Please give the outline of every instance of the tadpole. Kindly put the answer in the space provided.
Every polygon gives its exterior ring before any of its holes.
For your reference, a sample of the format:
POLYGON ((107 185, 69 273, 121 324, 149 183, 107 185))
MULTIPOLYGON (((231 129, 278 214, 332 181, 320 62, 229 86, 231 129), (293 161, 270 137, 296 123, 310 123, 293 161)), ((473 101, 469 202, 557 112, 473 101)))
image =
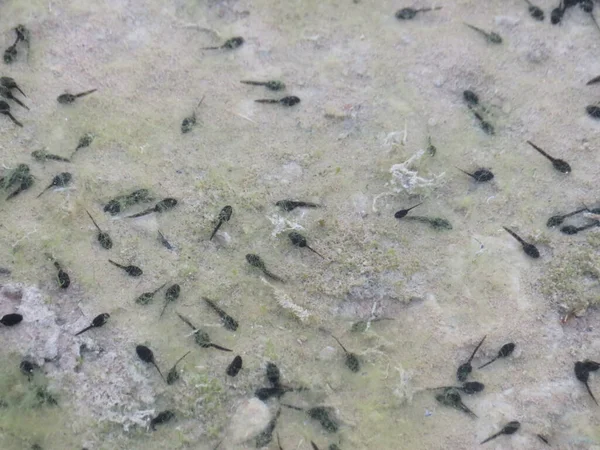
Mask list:
POLYGON ((404 217, 413 209, 421 205, 422 205, 423 201, 419 203, 406 209, 404 209, 397 211, 394 215, 394 216, 396 219, 400 219, 404 217))
POLYGON ((155 360, 154 354, 151 349, 143 345, 136 345, 136 352, 139 358, 143 361, 150 364, 154 365, 154 366, 163 380, 163 381, 167 382, 166 381, 159 368, 155 360))
POLYGON ((233 37, 225 41, 223 45, 220 46, 204 47, 200 49, 204 50, 228 49, 235 49, 239 47, 244 44, 245 41, 243 37, 233 37))
POLYGON ((305 411, 308 416, 313 419, 319 422, 324 429, 329 432, 337 432, 339 428, 339 424, 337 422, 333 417, 333 408, 329 407, 320 406, 307 409, 287 404, 281 404, 283 406, 300 411, 305 411))
POLYGON ((226 374, 229 376, 233 377, 237 376, 237 375, 242 368, 243 363, 241 355, 237 355, 228 366, 226 370, 226 374))
POLYGON ((18 324, 23 320, 23 316, 21 314, 15 313, 11 313, 5 315, 0 318, 0 323, 5 326, 13 326, 18 324))
POLYGON ((573 235, 585 230, 596 227, 600 226, 600 221, 595 220, 585 225, 577 227, 572 225, 567 225, 563 227, 562 226, 560 230, 563 234, 572 235, 573 235))
POLYGON ((506 227, 502 227, 522 245, 523 251, 529 256, 535 259, 540 257, 540 254, 537 248, 532 244, 525 241, 520 237, 513 231, 506 227))
POLYGON ((197 122, 196 111, 200 106, 204 100, 205 96, 203 96, 193 111, 191 115, 183 119, 181 126, 181 132, 184 134, 190 132, 195 126, 197 122))
POLYGON ((167 384, 170 385, 176 382, 180 377, 179 373, 177 369, 177 365, 192 351, 188 351, 188 352, 178 359, 168 373, 167 378, 167 384))
POLYGON ((395 12, 395 17, 400 20, 408 20, 412 19, 419 13, 425 12, 436 11, 442 9, 440 5, 439 7, 435 7, 423 8, 417 9, 409 7, 403 8, 395 12))
POLYGON ((488 42, 495 44, 500 44, 502 43, 502 39, 500 35, 494 32, 487 32, 480 28, 474 26, 467 23, 464 23, 465 25, 481 34, 485 37, 488 42))
POLYGON ((53 177, 53 178, 50 184, 37 196, 38 198, 50 189, 55 187, 59 188, 68 186, 72 180, 72 174, 68 172, 63 172, 53 177))
POLYGON ((544 11, 536 5, 532 4, 529 0, 525 0, 525 1, 528 5, 528 9, 530 16, 536 20, 541 21, 545 20, 544 19, 544 11))
POLYGON ((89 326, 76 333, 75 336, 77 336, 93 328, 97 328, 101 327, 106 324, 109 318, 110 318, 110 314, 108 313, 101 313, 95 317, 89 326))
POLYGON ((113 245, 113 244, 112 240, 107 232, 105 232, 99 227, 94 219, 88 211, 86 209, 86 212, 96 228, 97 228, 98 233, 97 235, 97 239, 101 246, 105 249, 111 249, 113 245))
POLYGON ((360 363, 357 355, 353 353, 348 351, 334 335, 331 335, 336 341, 344 351, 346 356, 345 361, 345 365, 353 372, 358 372, 360 369, 360 363))
POLYGON ((486 336, 485 335, 478 344, 471 355, 469 359, 465 363, 461 364, 457 370, 457 379, 462 382, 466 381, 467 378, 472 371, 472 367, 471 363, 474 357, 478 350, 485 340, 486 336))
POLYGON ((127 266, 119 264, 109 259, 108 262, 125 271, 129 276, 134 277, 138 277, 142 275, 143 273, 142 269, 138 267, 133 265, 129 265, 127 266))
POLYGON ((181 288, 179 284, 172 284, 165 292, 165 303, 160 315, 161 318, 165 310, 169 304, 179 298, 181 288))
POLYGON ((589 365, 584 362, 577 361, 574 367, 574 371, 576 378, 584 384, 589 394, 596 404, 599 405, 591 390, 588 383, 590 370, 589 369, 589 365))
POLYGON ((1 85, 9 89, 16 89, 25 97, 27 97, 21 89, 13 78, 5 76, 1 76, 3 77, 0 77, 0 85, 1 85))
POLYGON ((587 208, 583 208, 566 214, 560 215, 556 215, 549 218, 546 224, 549 228, 555 227, 561 225, 564 221, 567 218, 580 213, 588 210, 587 208))
POLYGON ((494 175, 490 170, 482 168, 476 170, 475 172, 471 173, 465 171, 459 168, 456 168, 465 174, 471 177, 477 182, 481 183, 482 182, 486 182, 492 180, 494 177, 494 175))
POLYGON ((291 107, 301 102, 300 98, 296 96, 287 96, 280 99, 258 99, 254 102, 261 103, 276 104, 278 103, 284 106, 291 107))
POLYGON ((92 89, 87 91, 81 92, 77 94, 65 93, 57 97, 57 101, 62 104, 69 104, 73 103, 76 99, 93 93, 97 91, 97 89, 92 89))
POLYGON ((238 327, 238 322, 229 315, 214 302, 204 296, 203 299, 219 316, 225 328, 231 331, 236 331, 238 327))
POLYGON ((305 237, 299 233, 295 231, 291 231, 288 236, 292 244, 297 247, 302 248, 306 248, 313 252, 319 256, 323 259, 326 259, 321 254, 307 245, 307 241, 305 237))
POLYGON ((231 206, 227 205, 228 206, 223 207, 219 213, 218 217, 218 221, 217 224, 214 229, 209 240, 213 240, 212 239, 220 228, 224 223, 229 221, 232 215, 233 210, 231 206))
POLYGON ((207 332, 196 327, 187 319, 183 316, 181 314, 177 313, 181 320, 194 330, 193 332, 195 341, 199 346, 203 348, 207 348, 212 347, 219 350, 228 352, 232 352, 232 350, 218 345, 211 342, 210 338, 207 332))
POLYGON ((165 282, 164 284, 159 287, 155 290, 150 292, 146 292, 142 294, 136 298, 135 303, 143 305, 146 305, 152 301, 156 293, 163 288, 166 284, 165 282))
POLYGON ((11 100, 12 100, 19 105, 28 110, 29 110, 29 106, 28 108, 23 102, 13 95, 10 89, 4 86, 0 85, 0 95, 5 98, 11 100))
POLYGON ((520 423, 517 421, 512 421, 507 424, 498 432, 492 435, 479 444, 483 444, 492 440, 496 438, 501 435, 511 435, 518 431, 520 427, 520 423))
POLYGON ((502 346, 498 353, 496 357, 479 367, 478 369, 481 369, 487 366, 495 361, 500 358, 505 358, 511 355, 513 352, 516 346, 514 343, 507 343, 502 346))
POLYGON ((174 419, 175 415, 172 411, 168 410, 164 411, 160 412, 157 416, 151 419, 150 424, 150 429, 154 431, 156 429, 156 425, 158 424, 162 424, 170 421, 174 419))
POLYGON ((553 167, 558 171, 565 174, 571 172, 571 167, 566 161, 552 157, 539 147, 528 140, 527 143, 552 162, 553 167))
POLYGON ((23 124, 16 119, 11 113, 10 110, 10 106, 6 101, 2 100, 0 102, 0 114, 6 115, 7 116, 11 119, 14 124, 20 127, 23 127, 23 124))
POLYGON ((284 83, 280 81, 274 80, 263 82, 256 81, 242 80, 241 83, 251 85, 259 86, 263 86, 270 90, 275 91, 283 90, 286 87, 284 83))
POLYGON ((284 283, 284 280, 280 277, 267 270, 264 261, 258 255, 254 254, 247 254, 246 257, 247 262, 252 266, 257 268, 261 270, 266 276, 276 281, 284 283))
POLYGON ((297 208, 318 208, 322 206, 315 203, 302 201, 286 200, 280 200, 275 203, 275 205, 288 212, 293 210, 297 208))
POLYGON ((464 412, 473 417, 477 418, 474 412, 469 409, 462 401, 460 394, 457 389, 452 388, 448 388, 450 389, 445 389, 443 393, 435 396, 436 401, 441 404, 458 410, 464 412))

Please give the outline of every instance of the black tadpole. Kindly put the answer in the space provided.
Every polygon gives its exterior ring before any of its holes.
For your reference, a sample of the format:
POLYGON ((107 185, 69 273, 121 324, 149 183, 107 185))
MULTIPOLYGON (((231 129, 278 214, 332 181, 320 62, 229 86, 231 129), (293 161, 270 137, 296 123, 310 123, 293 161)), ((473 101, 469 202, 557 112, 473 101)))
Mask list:
POLYGON ((0 324, 4 325, 5 326, 13 326, 18 324, 23 320, 23 316, 20 314, 15 313, 11 313, 5 315, 0 318, 0 324))
POLYGON ((341 347, 345 353, 346 357, 345 361, 345 365, 353 372, 358 372, 360 369, 360 363, 357 355, 353 353, 348 351, 334 335, 331 335, 341 347))
POLYGON ((62 104, 68 104, 73 103, 76 99, 93 93, 97 91, 97 89, 92 89, 87 91, 81 92, 77 94, 65 93, 57 97, 57 101, 62 104))
POLYGON ((435 230, 452 230, 452 226, 450 222, 446 219, 437 217, 413 216, 408 216, 403 220, 410 221, 414 221, 427 224, 435 230))
POLYGON ((444 392, 435 396, 436 401, 441 404, 458 410, 464 412, 473 417, 477 419, 477 415, 466 406, 462 401, 460 394, 456 389, 452 388, 444 389, 444 392))
POLYGON ((296 410, 301 411, 305 411, 309 417, 319 422, 324 429, 329 432, 337 432, 339 428, 339 424, 332 417, 333 413, 333 409, 329 407, 320 406, 307 409, 287 404, 282 404, 282 406, 296 410))
POLYGON ((161 242, 162 245, 169 250, 175 250, 175 248, 166 238, 160 230, 157 230, 158 234, 158 238, 159 242, 161 242))
POLYGON ((23 124, 20 122, 11 114, 10 109, 10 105, 5 101, 1 100, 0 103, 0 114, 1 114, 5 115, 11 119, 14 124, 20 127, 23 127, 23 124))
POLYGON ((457 370, 457 379, 462 382, 466 381, 467 378, 472 371, 472 367, 471 363, 476 353, 487 337, 485 335, 474 350, 467 362, 461 364, 457 370))
POLYGON ((514 343, 508 343, 504 345, 503 345, 499 351, 496 357, 479 367, 478 369, 481 369, 487 366, 495 361, 500 358, 504 358, 510 356, 513 352, 516 346, 514 343))
POLYGON ((485 386, 483 383, 477 382, 466 382, 461 386, 444 386, 433 388, 428 388, 428 390, 449 389, 455 389, 461 391, 468 395, 470 395, 484 391, 485 386))
POLYGON ((54 177, 49 185, 37 196, 38 198, 51 188, 56 187, 60 188, 61 187, 66 187, 71 183, 72 179, 72 174, 68 172, 62 172, 54 177))
POLYGON ((471 173, 465 171, 459 168, 456 168, 465 174, 473 178, 475 181, 480 183, 489 181, 493 179, 494 175, 490 170, 482 168, 476 170, 475 172, 471 173))
POLYGON ((521 244, 524 252, 529 256, 535 259, 540 257, 540 254, 538 250, 534 245, 529 243, 525 241, 520 237, 513 231, 506 227, 502 227, 521 244))
POLYGON ((465 25, 481 34, 485 37, 488 42, 495 44, 500 44, 502 43, 502 39, 500 35, 494 32, 487 32, 480 28, 474 26, 467 23, 464 23, 465 25))
POLYGON ((325 259, 321 254, 307 245, 307 241, 305 237, 299 233, 294 231, 291 231, 288 236, 292 244, 297 247, 302 248, 306 248, 313 252, 322 258, 325 259))
POLYGON ((50 160, 64 162, 71 162, 70 159, 49 153, 44 150, 36 150, 31 153, 32 157, 38 161, 43 162, 47 160, 50 160))
POLYGON ((527 143, 552 162, 553 167, 558 171, 565 174, 571 172, 571 167, 566 161, 552 157, 539 147, 528 140, 527 143))
POLYGON ((270 90, 275 91, 277 91, 285 89, 285 83, 282 82, 277 80, 272 80, 264 82, 246 80, 242 80, 241 83, 250 85, 259 86, 263 86, 270 90))
POLYGON ((98 226, 96 222, 89 212, 86 209, 86 212, 96 228, 97 228, 98 232, 97 239, 101 246, 105 249, 111 249, 113 245, 112 240, 107 232, 102 231, 102 229, 98 226))
POLYGON ((266 276, 276 281, 284 283, 285 281, 280 277, 267 270, 264 262, 260 256, 253 254, 247 254, 246 257, 247 262, 252 266, 257 268, 261 270, 266 276))
POLYGON ((564 12, 566 8, 562 7, 562 5, 557 6, 559 7, 554 8, 551 12, 550 20, 553 25, 560 23, 564 15, 564 12))
POLYGON ((229 376, 233 377, 237 376, 237 375, 242 368, 243 363, 242 358, 241 356, 237 355, 229 365, 226 370, 226 374, 229 376))
POLYGON ((586 85, 590 85, 598 83, 600 83, 600 75, 593 78, 586 83, 586 85))
POLYGON ((486 134, 490 135, 494 135, 495 131, 493 125, 484 119, 482 115, 476 111, 475 111, 471 108, 470 108, 477 120, 479 121, 480 127, 486 134))
POLYGON ((156 293, 163 288, 166 284, 165 282, 164 284, 159 287, 155 290, 150 292, 146 292, 137 297, 135 301, 138 304, 146 305, 150 303, 153 299, 156 293))
POLYGON ((543 21, 545 16, 544 15, 544 11, 536 5, 532 4, 529 0, 525 0, 525 1, 528 5, 528 9, 530 16, 536 20, 541 21, 543 21))
POLYGON ((600 106, 594 105, 590 105, 586 107, 586 111, 589 116, 596 119, 600 119, 600 106))
POLYGON ((142 269, 136 266, 131 265, 125 266, 117 263, 111 260, 108 260, 108 262, 125 271, 129 276, 134 277, 138 277, 142 275, 143 273, 142 269))
POLYGON ((17 89, 24 97, 28 97, 25 94, 17 84, 15 80, 11 77, 3 76, 4 77, 0 77, 0 85, 1 85, 9 89, 17 89))
POLYGON ((215 235, 220 228, 224 223, 229 221, 232 215, 233 210, 231 206, 227 205, 227 206, 223 207, 218 216, 218 220, 217 224, 214 229, 209 240, 212 240, 215 235))
POLYGON ((584 384, 589 394, 596 404, 599 405, 591 390, 588 383, 590 370, 589 369, 584 362, 577 361, 574 366, 574 371, 576 378, 584 384))
POLYGON ((259 103, 282 104, 280 105, 291 107, 301 102, 300 98, 296 96, 287 96, 280 99, 259 99, 255 100, 255 102, 259 103))
POLYGON ((174 419, 175 417, 175 413, 169 410, 165 410, 165 411, 160 412, 156 417, 152 418, 149 425, 150 429, 154 431, 157 424, 163 424, 168 422, 174 419))
POLYGON ((125 217, 128 218, 135 218, 150 214, 154 212, 158 213, 162 213, 173 208, 177 205, 178 201, 173 198, 165 198, 157 203, 154 207, 145 210, 139 213, 125 217))
POLYGON ((136 345, 136 352, 139 358, 146 363, 153 364, 156 369, 165 383, 166 381, 159 368, 156 363, 153 352, 147 347, 143 345, 136 345))
POLYGON ((186 318, 177 312, 177 314, 181 320, 194 330, 193 332, 195 341, 197 344, 203 348, 207 348, 212 347, 219 350, 228 352, 232 352, 232 350, 218 345, 211 342, 210 338, 207 332, 196 327, 186 318))
POLYGON ((302 201, 286 200, 280 200, 275 203, 275 205, 288 212, 293 210, 297 208, 318 208, 322 206, 315 203, 302 201))
POLYGON ((395 12, 395 17, 400 20, 408 20, 412 19, 419 13, 425 12, 436 11, 442 9, 442 7, 424 8, 417 9, 409 7, 405 7, 395 12))
POLYGON ((229 39, 225 41, 223 45, 220 46, 204 47, 200 49, 204 50, 229 49, 235 49, 241 46, 245 41, 243 37, 234 37, 229 39))
POLYGON ((237 321, 229 315, 222 309, 218 306, 217 306, 215 302, 205 297, 202 298, 220 317, 224 327, 231 331, 236 331, 239 325, 237 321))
POLYGON ((13 101, 22 107, 28 110, 29 110, 29 106, 28 108, 23 102, 13 95, 10 89, 4 86, 0 85, 0 95, 5 98, 13 101))
POLYGON ((279 368, 273 362, 268 362, 266 365, 266 377, 270 384, 274 387, 281 387, 281 374, 279 368))
POLYGON ((166 381, 170 385, 174 383, 180 378, 179 373, 177 370, 177 366, 191 351, 186 352, 181 358, 179 358, 173 366, 168 373, 166 381))
POLYGON ((40 366, 35 363, 25 359, 26 360, 22 360, 19 366, 21 373, 23 373, 28 379, 28 381, 31 381, 34 375, 35 371, 40 369, 40 366))
POLYGON ((161 318, 163 314, 169 303, 173 302, 177 299, 179 298, 180 294, 181 288, 179 284, 172 284, 165 292, 165 303, 160 315, 161 318))
POLYGON ((196 111, 198 108, 202 103, 205 97, 206 96, 203 96, 194 110, 191 116, 189 116, 183 119, 181 126, 181 132, 184 134, 190 132, 195 126, 197 122, 196 111))
POLYGON ((101 327, 106 324, 109 318, 110 318, 110 314, 108 313, 101 313, 95 317, 90 325, 82 330, 75 334, 75 336, 77 336, 93 328, 97 328, 101 327))
POLYGON ((411 210, 421 205, 422 205, 423 201, 419 203, 406 209, 404 209, 397 211, 394 215, 395 218, 398 219, 404 218, 411 210))
POLYGON ((54 261, 53 263, 58 272, 57 273, 57 279, 59 288, 63 289, 67 289, 70 285, 70 279, 69 275, 65 272, 57 261, 54 261))
POLYGON ((572 225, 567 225, 563 227, 562 226, 560 230, 563 234, 572 235, 573 235, 585 230, 596 227, 600 226, 600 221, 595 220, 585 225, 577 227, 572 225))
POLYGON ((588 211, 588 208, 583 208, 566 214, 560 215, 556 215, 549 218, 546 224, 549 228, 555 227, 561 225, 564 221, 567 218, 573 216, 582 212, 588 211))
POLYGON ((492 440, 501 435, 511 435, 518 431, 520 427, 520 423, 517 421, 512 421, 507 424, 498 432, 489 437, 480 443, 481 444, 487 443, 488 442, 492 440))

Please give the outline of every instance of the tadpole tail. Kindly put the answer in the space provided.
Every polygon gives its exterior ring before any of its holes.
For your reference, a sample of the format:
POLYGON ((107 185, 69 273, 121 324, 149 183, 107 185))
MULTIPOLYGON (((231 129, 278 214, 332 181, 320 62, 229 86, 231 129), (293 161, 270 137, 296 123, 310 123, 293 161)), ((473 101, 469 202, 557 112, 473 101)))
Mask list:
POLYGON ((155 208, 149 208, 139 213, 125 217, 126 218, 134 218, 141 217, 145 215, 147 215, 155 211, 155 208))
POLYGON ((73 95, 77 98, 88 95, 97 91, 97 89, 92 89, 87 91, 86 91, 73 95))
POLYGON ((223 220, 220 220, 214 229, 209 240, 212 240, 215 235, 223 223, 223 220))
POLYGON ((125 269, 125 266, 119 264, 109 259, 108 261, 112 264, 119 268, 124 269, 125 269))
POLYGON ((591 397, 598 406, 598 402, 592 392, 587 381, 583 384, 585 384, 587 390, 591 397))
POLYGON ((5 114, 12 120, 14 124, 20 127, 23 127, 23 124, 16 119, 10 112, 6 112, 5 114))
POLYGON ((275 104, 280 102, 280 100, 278 99, 258 99, 254 101, 258 103, 262 103, 275 104))
POLYGON ((191 354, 191 351, 188 351, 187 353, 182 356, 182 357, 178 359, 174 365, 174 367, 176 367, 178 363, 182 361, 190 352, 191 354))
POLYGON ((481 369, 489 365, 498 359, 498 357, 496 357, 494 358, 483 365, 477 368, 480 369, 481 369))
POLYGON ((232 352, 232 350, 218 345, 213 343, 210 343, 210 346, 216 349, 227 352, 232 352))
POLYGON ((479 343, 473 352, 471 356, 468 361, 468 363, 470 363, 474 357, 476 353, 485 340, 487 336, 484 336, 484 337, 479 343))
POLYGON ((162 318, 163 315, 169 303, 169 300, 166 300, 163 308, 159 317, 159 319, 162 318))
POLYGON ((300 411, 304 411, 304 409, 299 407, 287 404, 283 404, 282 402, 281 406, 284 406, 288 408, 300 411))
POLYGON ((212 47, 207 47, 199 48, 202 50, 215 50, 223 48, 220 46, 214 46, 212 47))
POLYGON ((348 352, 338 339, 332 334, 330 334, 336 341, 344 351, 345 353, 349 353, 348 352))
POLYGON ((455 167, 456 169, 473 178, 476 179, 476 178, 473 174, 469 173, 464 170, 457 167, 455 167))
POLYGON ((19 100, 19 99, 13 96, 12 97, 11 99, 21 106, 28 110, 30 110, 30 108, 19 100))
POLYGON ((49 186, 42 191, 36 198, 37 198, 41 197, 44 193, 52 187, 52 185, 49 186))
POLYGON ((459 405, 462 410, 471 416, 475 418, 478 418, 478 416, 471 410, 465 405, 461 402, 459 405))
POLYGON ((527 243, 515 233, 511 230, 506 227, 503 227, 510 235, 514 237, 517 241, 523 245, 527 243))
POLYGON ((157 370, 159 374, 163 380, 164 381, 166 382, 166 380, 163 375, 161 371, 156 363, 156 362, 153 361, 153 364, 157 370))
POLYGON ((307 245, 306 248, 307 248, 311 251, 318 255, 319 256, 323 259, 325 259, 325 257, 319 253, 318 252, 307 245))
POLYGON ((570 213, 564 214, 563 217, 565 218, 570 217, 574 215, 578 214, 582 212, 588 211, 589 210, 584 204, 584 208, 574 211, 570 213))
POLYGON ((526 142, 535 149, 541 154, 551 161, 552 161, 556 160, 539 147, 531 142, 532 141, 527 140, 526 142))
POLYGON ((268 277, 276 281, 283 283, 285 283, 285 280, 269 271, 267 269, 263 269, 263 273, 268 277))
POLYGON ((187 319, 180 314, 178 312, 177 314, 183 322, 184 322, 194 330, 196 330, 196 327, 187 319))
POLYGON ((242 80, 241 83, 250 85, 259 86, 263 86, 267 83, 263 82, 252 81, 246 80, 242 80))
POLYGON ((75 336, 77 336, 89 330, 95 326, 91 325, 87 327, 75 334, 75 336))
POLYGON ((101 232, 102 231, 93 218, 90 213, 86 210, 86 212, 93 223, 98 230, 99 231, 101 232))
POLYGON ((488 442, 494 439, 503 433, 502 432, 502 431, 499 432, 494 434, 486 439, 480 443, 480 445, 488 442))
POLYGON ((443 8, 440 6, 436 7, 422 8, 417 11, 419 12, 427 12, 440 10, 443 8))

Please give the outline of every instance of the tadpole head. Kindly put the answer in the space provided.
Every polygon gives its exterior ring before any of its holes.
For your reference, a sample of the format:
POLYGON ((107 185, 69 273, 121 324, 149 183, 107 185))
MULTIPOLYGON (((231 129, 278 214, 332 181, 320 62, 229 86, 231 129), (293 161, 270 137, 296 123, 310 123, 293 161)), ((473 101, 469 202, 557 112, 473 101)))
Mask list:
POLYGON ((288 236, 292 244, 298 247, 302 248, 307 246, 307 241, 305 237, 299 233, 294 231, 291 231, 288 236))
POLYGON ((223 44, 223 48, 230 49, 235 49, 239 47, 245 42, 243 37, 234 37, 229 39, 223 44))
POLYGON ((458 381, 463 382, 467 379, 469 375, 472 371, 472 367, 470 361, 459 366, 457 370, 457 377, 458 381))
POLYGON ((360 369, 360 362, 356 354, 348 352, 346 355, 345 365, 353 372, 358 372, 360 369))
POLYGON ((257 255, 255 254, 247 254, 246 257, 247 262, 252 266, 257 268, 264 269, 265 267, 264 261, 257 255))
POLYGON ((559 6, 559 7, 553 9, 551 12, 550 20, 553 25, 560 23, 564 14, 564 13, 563 9, 559 6))
POLYGON ((463 97, 466 103, 470 105, 474 106, 479 104, 479 97, 473 91, 469 90, 465 90, 464 92, 463 90, 463 97))
POLYGON ((154 356, 152 350, 147 347, 143 345, 137 345, 136 348, 136 352, 139 358, 143 361, 149 363, 153 363, 154 361, 154 356))
POLYGON ((167 289, 165 293, 165 299, 170 302, 175 300, 179 297, 181 289, 179 284, 174 284, 167 289))
POLYGON ((534 5, 530 5, 528 9, 529 12, 531 17, 539 21, 543 21, 544 19, 544 13, 542 9, 534 5))
POLYGON ((281 99, 280 98, 280 103, 285 106, 291 107, 297 104, 301 101, 299 97, 295 96, 288 96, 281 99))
POLYGON ((275 91, 283 90, 286 87, 284 83, 280 81, 274 80, 265 83, 265 87, 270 90, 275 91))
POLYGON ((4 62, 7 64, 11 64, 16 59, 17 55, 17 51, 16 46, 12 45, 5 50, 4 55, 4 62))
POLYGON ((571 235, 577 234, 579 231, 577 227, 572 225, 567 225, 563 227, 559 230, 564 234, 571 235))
POLYGON ((184 118, 181 125, 181 132, 184 134, 189 132, 192 130, 196 123, 196 119, 195 114, 194 115, 184 118))
POLYGON ((594 5, 592 0, 579 0, 579 3, 580 7, 584 12, 592 14, 593 10, 594 5))
POLYGON ((558 171, 565 174, 570 173, 572 169, 571 168, 570 166, 566 161, 558 159, 554 159, 552 163, 554 168, 558 171))
POLYGON ((504 345, 503 345, 499 351, 498 356, 501 357, 506 357, 510 356, 513 352, 517 346, 513 343, 508 343, 504 345))
POLYGON ((564 220, 564 216, 558 215, 549 218, 546 224, 549 228, 555 227, 560 225, 562 224, 564 220))
POLYGON ((535 245, 527 243, 523 245, 523 249, 526 254, 532 258, 536 259, 540 257, 540 255, 539 251, 535 245))
POLYGON ((403 8, 399 10, 395 13, 395 17, 400 20, 409 20, 414 18, 417 14, 417 10, 413 8, 407 7, 408 8, 403 8))
POLYGON ((172 198, 165 198, 156 204, 155 208, 157 212, 162 212, 172 208, 176 206, 178 202, 176 199, 172 198))
POLYGON ((589 370, 587 370, 585 363, 580 361, 577 361, 574 366, 574 371, 576 378, 580 381, 585 383, 588 381, 589 377, 589 370))
POLYGON ((227 205, 228 206, 223 207, 218 216, 219 220, 225 222, 229 221, 232 215, 233 210, 231 206, 227 205))
POLYGON ((463 392, 467 394, 472 394, 477 393, 483 391, 485 387, 483 383, 477 382, 465 382, 462 387, 463 392))

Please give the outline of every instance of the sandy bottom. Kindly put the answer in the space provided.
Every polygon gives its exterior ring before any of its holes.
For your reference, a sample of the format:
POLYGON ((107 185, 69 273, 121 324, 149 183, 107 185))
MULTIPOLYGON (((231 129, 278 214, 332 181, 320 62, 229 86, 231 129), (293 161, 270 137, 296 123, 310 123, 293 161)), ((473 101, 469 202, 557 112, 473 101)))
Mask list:
MULTIPOLYGON (((600 359, 599 299, 600 235, 594 228, 570 237, 545 226, 550 215, 598 205, 600 123, 585 115, 585 106, 600 100, 600 87, 584 85, 600 72, 600 34, 587 14, 574 7, 557 27, 530 18, 525 2, 446 1, 441 9, 400 23, 393 12, 409 4, 387 1, 238 1, 3 1, 0 11, 3 49, 14 42, 13 27, 22 22, 31 32, 30 53, 20 46, 17 60, 1 72, 18 80, 30 112, 11 102, 11 110, 23 128, 0 116, 0 154, 6 171, 26 162, 35 178, 33 188, 8 201, 0 199, 0 266, 12 272, 0 276, 0 313, 22 312, 25 321, 14 328, 0 328, 0 448, 8 450, 39 446, 44 449, 213 449, 222 438, 222 448, 255 448, 255 439, 234 443, 239 433, 252 433, 277 413, 279 402, 272 398, 244 424, 232 425, 234 415, 245 413, 256 388, 267 386, 266 362, 278 364, 285 384, 309 389, 285 394, 281 402, 303 407, 332 406, 341 429, 331 434, 301 412, 283 407, 275 428, 284 449, 309 449, 311 439, 323 450, 334 442, 342 449, 471 449, 511 419, 522 422, 520 431, 485 444, 491 449, 541 449, 540 432, 558 449, 600 449, 600 411, 572 372, 575 360, 600 359), (516 342, 514 354, 472 374, 486 389, 463 399, 478 419, 438 404, 428 387, 456 384, 455 373, 485 334, 486 340, 472 363, 477 367, 496 355, 503 343, 516 342), (132 220, 102 212, 109 199, 142 188, 149 189, 157 200, 127 210, 135 213, 168 196, 180 201, 173 210, 132 220), (137 344, 150 346, 164 374, 180 356, 192 351, 179 365, 181 379, 170 387, 134 353, 137 344), (164 288, 149 305, 136 305, 135 298, 164 284, 180 283, 182 296, 159 317, 164 303, 164 288), (485 135, 462 99, 464 89, 476 91, 496 135, 485 135), (446 218, 452 230, 435 230, 421 222, 394 219, 394 211, 424 202, 409 215, 446 218), (233 353, 198 347, 177 311, 233 353), (71 163, 33 160, 34 149, 69 157, 85 132, 95 135, 92 144, 76 152, 71 163), (241 324, 236 332, 227 331, 201 297, 212 298, 241 324), (266 280, 244 260, 247 253, 257 253, 285 283, 266 280), (569 162, 573 173, 559 174, 526 140, 569 162), (287 198, 316 202, 324 207, 283 212, 273 204, 287 198), (58 172, 72 172, 71 186, 36 197, 58 172), (540 250, 540 259, 530 259, 502 226, 510 227, 540 250), (291 245, 286 234, 298 229, 324 258, 291 245), (56 271, 46 253, 60 262, 73 281, 67 291, 57 288, 56 271), (496 174, 491 182, 478 184, 455 168, 472 171, 485 166, 496 174), (255 99, 297 95, 302 103, 292 107, 254 103, 255 99), (282 93, 239 83, 246 80, 281 80, 288 86, 282 93), (101 248, 86 209, 115 242, 111 251, 101 248), (177 419, 148 432, 149 418, 168 408, 177 419), (504 43, 494 46, 462 22, 500 33, 504 43), (30 383, 18 370, 23 357, 43 367, 30 383), (345 354, 329 332, 361 360, 356 374, 345 367, 345 354), (132 278, 108 263, 109 259, 143 268, 143 277, 132 278), (112 315, 106 326, 73 336, 103 311, 112 315), (180 125, 204 96, 193 131, 182 135, 180 125), (233 217, 208 241, 223 206, 232 205, 233 217), (245 43, 235 50, 201 50, 243 35, 245 43), (99 89, 69 105, 58 104, 57 95, 99 89), (234 355, 241 355, 245 366, 235 379, 224 374, 234 355), (372 322, 365 332, 351 332, 352 323, 373 316, 395 319, 372 322), (59 405, 39 405, 38 389, 50 391, 59 405), (159 228, 175 248, 169 251, 156 239, 159 228), (437 149, 434 157, 427 152, 428 136, 437 149)), ((592 373, 589 387, 600 398, 600 379, 592 373)), ((536 0, 548 17, 555 0, 536 0)), ((587 220, 580 214, 564 223, 583 225, 587 220)))

